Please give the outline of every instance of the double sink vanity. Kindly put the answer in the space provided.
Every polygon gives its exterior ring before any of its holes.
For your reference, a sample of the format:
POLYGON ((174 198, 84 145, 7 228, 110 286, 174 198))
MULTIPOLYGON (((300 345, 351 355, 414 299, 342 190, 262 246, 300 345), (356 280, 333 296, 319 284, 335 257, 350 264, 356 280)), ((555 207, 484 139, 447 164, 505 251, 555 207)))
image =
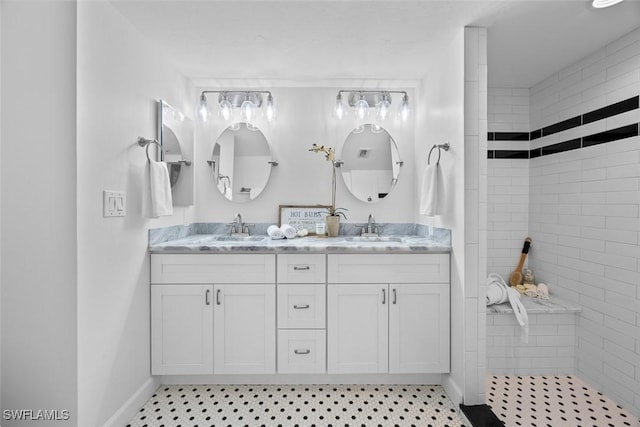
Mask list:
MULTIPOLYGON (((350 234, 337 237, 310 236, 274 241, 263 235, 241 236, 209 232, 214 230, 203 225, 199 228, 175 228, 161 237, 150 235, 151 269, 151 340, 152 374, 167 376, 192 375, 208 376, 229 375, 237 376, 261 374, 261 382, 278 382, 278 377, 287 374, 314 374, 316 380, 338 374, 436 374, 449 372, 450 238, 447 229, 428 236, 422 226, 413 225, 409 233, 364 237, 350 234)), ((232 383, 234 377, 224 377, 232 383)))

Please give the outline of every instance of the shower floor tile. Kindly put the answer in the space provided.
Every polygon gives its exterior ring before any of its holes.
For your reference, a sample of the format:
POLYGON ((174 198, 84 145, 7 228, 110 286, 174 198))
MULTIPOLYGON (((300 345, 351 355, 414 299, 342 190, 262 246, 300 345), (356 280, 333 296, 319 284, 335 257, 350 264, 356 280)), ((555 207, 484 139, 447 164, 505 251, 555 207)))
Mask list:
POLYGON ((130 422, 127 427, 240 427, 244 426, 287 427, 346 427, 376 426, 391 427, 465 427, 453 404, 445 394, 441 386, 424 385, 162 385, 130 422))
POLYGON ((487 403, 502 422, 507 426, 548 427, 622 427, 627 426, 640 427, 640 421, 627 411, 582 381, 572 376, 531 376, 498 375, 487 377, 486 392, 487 403))

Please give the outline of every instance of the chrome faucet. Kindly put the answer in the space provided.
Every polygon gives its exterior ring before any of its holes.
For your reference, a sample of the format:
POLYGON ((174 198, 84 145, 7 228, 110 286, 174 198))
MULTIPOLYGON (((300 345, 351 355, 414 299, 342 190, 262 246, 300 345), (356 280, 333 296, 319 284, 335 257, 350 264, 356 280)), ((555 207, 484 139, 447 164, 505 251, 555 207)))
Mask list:
POLYGON ((229 224, 231 228, 231 234, 234 235, 249 235, 249 225, 243 223, 242 218, 240 213, 237 213, 234 219, 234 223, 229 224))
POLYGON ((375 222, 375 220, 372 214, 369 214, 368 219, 367 225, 362 227, 362 231, 361 235, 364 236, 377 236, 378 234, 378 227, 375 222))

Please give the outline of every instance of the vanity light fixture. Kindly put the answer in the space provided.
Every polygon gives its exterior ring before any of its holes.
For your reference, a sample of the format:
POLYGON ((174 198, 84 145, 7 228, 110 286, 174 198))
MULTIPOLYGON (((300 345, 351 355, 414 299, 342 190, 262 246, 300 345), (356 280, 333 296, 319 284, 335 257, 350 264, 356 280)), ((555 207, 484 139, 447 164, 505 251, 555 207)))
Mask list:
POLYGON ((219 94, 218 99, 219 113, 225 121, 229 121, 232 117, 234 109, 239 109, 243 121, 250 122, 254 119, 258 109, 264 106, 264 114, 266 119, 270 122, 275 118, 275 107, 273 101, 273 97, 270 91, 258 91, 247 90, 237 91, 233 90, 225 91, 206 90, 201 92, 198 110, 198 115, 203 122, 207 121, 211 114, 207 102, 207 94, 214 93, 219 94), (263 103, 263 95, 266 95, 266 101, 263 103))
POLYGON ((339 90, 336 99, 334 112, 337 119, 340 120, 346 115, 346 111, 343 101, 343 94, 347 94, 347 102, 349 106, 354 108, 354 114, 358 120, 363 120, 368 116, 370 108, 376 108, 376 120, 383 121, 390 116, 392 99, 391 94, 395 93, 402 94, 402 100, 398 110, 399 117, 405 122, 408 118, 411 112, 407 91, 376 90, 339 90))

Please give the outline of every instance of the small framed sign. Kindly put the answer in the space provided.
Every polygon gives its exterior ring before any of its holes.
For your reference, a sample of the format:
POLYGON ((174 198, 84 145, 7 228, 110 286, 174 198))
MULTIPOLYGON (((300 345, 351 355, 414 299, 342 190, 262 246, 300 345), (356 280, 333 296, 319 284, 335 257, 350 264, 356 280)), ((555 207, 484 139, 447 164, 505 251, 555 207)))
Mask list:
POLYGON ((279 205, 279 225, 288 224, 299 230, 305 229, 311 234, 315 233, 315 225, 318 223, 324 223, 327 215, 329 206, 325 205, 279 205))

